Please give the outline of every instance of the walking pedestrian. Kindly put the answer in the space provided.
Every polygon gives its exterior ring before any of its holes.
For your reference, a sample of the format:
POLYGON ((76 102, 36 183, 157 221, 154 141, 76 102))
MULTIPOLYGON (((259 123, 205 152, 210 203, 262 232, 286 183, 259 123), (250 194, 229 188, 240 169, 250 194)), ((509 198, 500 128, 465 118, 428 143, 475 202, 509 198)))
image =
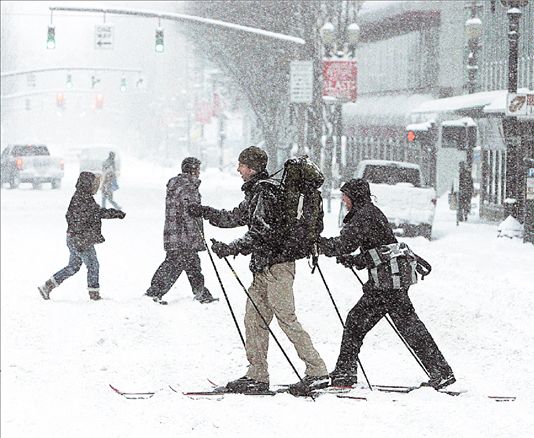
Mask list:
POLYGON ((400 247, 383 212, 372 203, 369 185, 364 179, 352 179, 341 187, 342 199, 348 210, 339 236, 330 238, 321 237, 319 244, 320 251, 327 256, 338 256, 338 262, 347 267, 369 268, 369 280, 363 287, 364 294, 348 314, 345 324, 340 351, 334 371, 330 374, 333 386, 350 386, 357 383, 357 365, 358 357, 364 338, 369 331, 388 313, 402 336, 424 366, 430 377, 426 384, 438 389, 454 383, 455 379, 452 370, 425 326, 418 316, 408 295, 410 281, 402 281, 404 275, 413 280, 411 269, 403 252, 407 245, 400 247), (393 263, 387 266, 377 259, 384 252, 380 248, 385 245, 389 246, 386 252, 399 251, 393 263), (350 254, 360 248, 360 255, 350 254))
POLYGON ((42 285, 38 289, 43 299, 49 300, 51 291, 77 272, 78 272, 83 262, 87 268, 87 282, 88 292, 91 300, 97 300, 101 298, 99 292, 100 288, 99 281, 99 263, 94 245, 105 241, 101 231, 101 219, 112 219, 116 218, 123 219, 126 214, 120 210, 101 208, 92 197, 97 193, 100 183, 100 177, 90 172, 81 172, 77 180, 75 193, 71 199, 66 215, 66 219, 68 224, 66 241, 70 254, 68 265, 56 273, 42 285))
POLYGON ((250 269, 253 275, 253 281, 248 290, 250 297, 246 302, 245 321, 246 338, 245 345, 246 354, 249 365, 246 375, 225 385, 228 391, 242 393, 264 391, 269 389, 269 376, 267 359, 269 342, 269 332, 265 327, 264 319, 269 325, 275 316, 280 327, 294 346, 300 359, 304 361, 306 367, 304 379, 291 387, 291 391, 308 393, 312 389, 316 389, 328 386, 329 376, 324 362, 314 347, 309 335, 302 327, 295 313, 293 286, 295 275, 295 261, 297 257, 288 246, 286 240, 276 237, 277 233, 273 232, 277 225, 275 186, 270 181, 266 168, 268 160, 267 153, 254 145, 243 150, 239 156, 238 170, 244 182, 242 188, 245 198, 234 210, 218 210, 211 207, 197 205, 190 208, 190 212, 193 216, 208 219, 210 224, 224 228, 232 228, 246 225, 249 229, 243 236, 228 244, 217 241, 213 242, 212 249, 220 258, 241 254, 246 255, 251 254, 250 269), (251 299, 256 304, 261 316, 252 304, 251 299))
POLYGON ((121 208, 113 199, 113 192, 119 189, 117 178, 117 172, 115 160, 115 153, 111 150, 108 157, 104 162, 102 168, 102 207, 105 208, 106 206, 106 201, 109 201, 111 205, 115 208, 120 210, 121 208))
POLYGON ((187 214, 187 208, 191 205, 200 205, 201 201, 199 186, 201 182, 199 178, 201 161, 194 157, 188 157, 183 160, 181 166, 182 173, 170 179, 167 184, 164 235, 164 248, 166 252, 166 258, 157 269, 151 281, 151 285, 144 295, 154 298, 152 299, 156 302, 163 305, 169 304, 163 298, 178 279, 182 272, 185 271, 192 289, 195 299, 202 303, 209 303, 216 300, 205 286, 198 252, 206 250, 203 234, 203 223, 187 214))

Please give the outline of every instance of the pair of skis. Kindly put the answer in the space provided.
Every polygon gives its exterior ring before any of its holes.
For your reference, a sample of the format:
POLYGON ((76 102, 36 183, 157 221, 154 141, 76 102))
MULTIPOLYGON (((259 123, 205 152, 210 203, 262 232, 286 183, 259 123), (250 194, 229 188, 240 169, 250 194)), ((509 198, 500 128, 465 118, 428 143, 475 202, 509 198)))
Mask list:
MULTIPOLYGON (((288 389, 289 385, 282 385, 277 390, 259 391, 240 393, 230 392, 224 387, 218 386, 210 381, 214 389, 203 391, 189 391, 181 392, 169 385, 169 389, 176 393, 180 393, 190 398, 209 397, 223 398, 227 394, 254 396, 273 396, 283 393, 289 393, 288 389)), ((358 400, 367 400, 367 397, 355 395, 351 392, 359 388, 347 387, 333 387, 329 387, 310 391, 308 394, 304 394, 299 397, 309 397, 313 399, 321 395, 326 394, 336 395, 336 397, 358 400)), ((421 388, 425 388, 425 386, 406 386, 384 385, 373 385, 373 390, 391 393, 406 394, 421 388)), ((127 399, 148 399, 153 397, 157 391, 149 392, 128 392, 122 391, 111 385, 109 385, 113 391, 127 399)), ((487 395, 488 399, 499 402, 509 402, 517 400, 515 396, 509 396, 487 395)), ((436 392, 456 397, 466 393, 468 391, 454 391, 445 389, 441 389, 436 392)))

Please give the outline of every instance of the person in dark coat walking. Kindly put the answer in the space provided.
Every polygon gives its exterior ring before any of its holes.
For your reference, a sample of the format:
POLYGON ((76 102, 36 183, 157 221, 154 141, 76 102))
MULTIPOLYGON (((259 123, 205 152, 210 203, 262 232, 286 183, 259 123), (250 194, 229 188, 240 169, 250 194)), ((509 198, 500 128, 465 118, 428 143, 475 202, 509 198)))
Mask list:
POLYGON ((117 209, 122 209, 113 199, 113 192, 118 190, 117 173, 116 165, 115 160, 115 153, 111 151, 108 157, 104 162, 102 168, 102 185, 101 189, 102 193, 102 207, 105 208, 106 206, 106 201, 109 201, 112 206, 117 209))
POLYGON ((471 200, 474 192, 473 181, 472 177, 466 164, 463 160, 459 166, 459 184, 457 212, 457 222, 467 221, 468 215, 470 213, 471 205, 471 200))
POLYGON ((220 258, 241 254, 246 255, 251 254, 250 269, 253 274, 253 281, 248 292, 262 316, 261 317, 249 298, 247 300, 245 318, 246 339, 245 346, 249 367, 245 376, 230 382, 225 386, 229 392, 252 392, 269 390, 269 377, 267 360, 269 340, 269 333, 262 318, 270 324, 275 315, 279 326, 293 344, 299 357, 306 363, 306 377, 292 387, 297 391, 323 387, 328 385, 329 379, 325 364, 313 345, 310 336, 302 327, 296 316, 293 289, 296 256, 288 246, 287 241, 276 237, 276 231, 279 218, 277 214, 275 188, 266 170, 268 158, 266 152, 254 145, 243 150, 239 156, 238 170, 244 181, 242 189, 246 198, 231 211, 215 209, 211 207, 195 205, 189 210, 193 216, 207 218, 212 225, 224 228, 248 226, 248 231, 241 237, 228 244, 213 239, 212 249, 220 258))
MULTIPOLYGON (((397 244, 397 240, 388 224, 388 220, 381 210, 372 203, 369 184, 361 179, 353 179, 341 186, 342 198, 349 212, 344 219, 344 224, 338 237, 328 238, 320 237, 319 251, 327 256, 338 256, 338 262, 347 267, 354 266, 358 269, 369 268, 369 280, 363 287, 364 294, 348 314, 345 324, 340 351, 334 371, 330 374, 333 386, 350 386, 357 383, 357 364, 359 351, 366 335, 388 312, 398 330, 429 373, 430 379, 426 384, 438 389, 454 383, 455 379, 452 370, 425 326, 416 313, 408 294, 409 286, 394 286, 394 282, 381 283, 376 270, 369 267, 369 251, 385 245, 397 244), (357 249, 361 249, 359 255, 349 255, 357 249)), ((403 261, 397 260, 396 265, 403 261)))
POLYGON ((101 208, 92 197, 97 193, 100 183, 100 177, 90 172, 81 172, 76 184, 76 190, 70 202, 66 215, 68 225, 66 242, 70 253, 69 263, 66 267, 56 273, 38 289, 43 299, 48 300, 52 290, 77 272, 78 272, 83 262, 87 268, 87 283, 90 299, 97 300, 101 298, 99 292, 99 264, 94 245, 105 241, 101 231, 101 219, 123 219, 126 214, 120 210, 101 208))
POLYGON ((166 252, 166 258, 157 269, 151 281, 151 285, 145 294, 160 304, 168 304, 162 298, 170 289, 178 279, 182 272, 185 271, 192 289, 195 299, 202 303, 209 303, 216 300, 205 286, 198 252, 206 250, 203 234, 203 222, 191 217, 187 212, 187 208, 191 205, 200 205, 201 201, 199 186, 201 182, 199 178, 201 162, 197 158, 189 157, 183 160, 181 166, 182 173, 170 179, 167 184, 165 221, 164 230, 164 248, 166 252))

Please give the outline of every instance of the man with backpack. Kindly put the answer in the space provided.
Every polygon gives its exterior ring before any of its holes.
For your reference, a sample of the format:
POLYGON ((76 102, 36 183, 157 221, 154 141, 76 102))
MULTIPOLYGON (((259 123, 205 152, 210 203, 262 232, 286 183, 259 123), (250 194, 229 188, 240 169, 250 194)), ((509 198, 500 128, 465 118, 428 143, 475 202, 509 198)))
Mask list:
POLYGON ((245 255, 252 254, 249 268, 253 274, 253 281, 248 292, 261 314, 256 310, 250 299, 247 300, 245 318, 246 339, 245 346, 249 367, 245 376, 226 384, 227 391, 241 393, 266 391, 269 387, 269 377, 267 359, 269 340, 269 332, 265 327, 264 320, 270 323, 275 315, 281 328, 294 346, 300 359, 306 364, 305 379, 290 387, 290 391, 299 392, 324 387, 329 384, 329 376, 324 362, 314 347, 310 337, 298 321, 295 312, 293 285, 295 274, 295 260, 300 257, 292 249, 280 231, 282 226, 279 205, 277 181, 270 179, 266 169, 268 158, 266 153, 258 147, 252 146, 243 150, 239 156, 239 164, 237 170, 244 181, 242 189, 246 198, 232 211, 220 210, 205 206, 192 206, 189 210, 193 216, 207 218, 212 225, 224 228, 230 228, 248 225, 248 230, 245 235, 228 244, 214 240, 211 248, 220 258, 241 254, 245 255))
POLYGON ((370 279, 363 287, 364 294, 347 315, 340 351, 334 371, 330 374, 333 386, 351 386, 357 383, 357 369, 358 355, 366 334, 388 313, 402 336, 426 369, 430 377, 426 385, 439 389, 454 383, 455 379, 452 370, 425 326, 417 315, 408 295, 408 288, 417 281, 416 272, 422 273, 419 263, 426 267, 428 274, 430 266, 411 251, 405 243, 398 243, 383 212, 372 203, 369 185, 364 179, 352 179, 341 187, 342 199, 348 210, 340 235, 332 238, 321 238, 319 242, 319 251, 327 256, 337 256, 337 261, 349 268, 368 269, 370 279), (360 254, 350 255, 359 248, 360 254))
POLYGON ((201 205, 201 196, 199 191, 200 179, 199 180, 201 162, 196 157, 187 157, 182 162, 181 167, 182 173, 170 179, 167 184, 164 235, 164 248, 166 252, 166 258, 160 265, 153 276, 150 286, 145 295, 153 298, 155 302, 164 305, 168 304, 163 298, 178 279, 182 272, 185 271, 192 289, 195 299, 201 303, 209 303, 216 300, 205 286, 198 252, 206 249, 202 234, 202 223, 197 221, 188 214, 186 209, 191 205, 201 205))

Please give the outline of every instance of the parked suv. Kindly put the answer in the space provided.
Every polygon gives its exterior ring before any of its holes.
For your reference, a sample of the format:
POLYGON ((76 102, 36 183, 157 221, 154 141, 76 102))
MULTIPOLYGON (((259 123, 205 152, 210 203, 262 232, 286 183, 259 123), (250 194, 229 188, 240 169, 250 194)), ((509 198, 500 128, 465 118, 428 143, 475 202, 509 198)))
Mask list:
POLYGON ((27 144, 23 145, 9 145, 2 151, 1 158, 1 184, 9 183, 11 188, 16 188, 22 183, 31 183, 34 189, 40 188, 42 183, 51 183, 52 189, 59 189, 64 175, 64 160, 58 157, 51 156, 47 146, 34 144, 27 144))

